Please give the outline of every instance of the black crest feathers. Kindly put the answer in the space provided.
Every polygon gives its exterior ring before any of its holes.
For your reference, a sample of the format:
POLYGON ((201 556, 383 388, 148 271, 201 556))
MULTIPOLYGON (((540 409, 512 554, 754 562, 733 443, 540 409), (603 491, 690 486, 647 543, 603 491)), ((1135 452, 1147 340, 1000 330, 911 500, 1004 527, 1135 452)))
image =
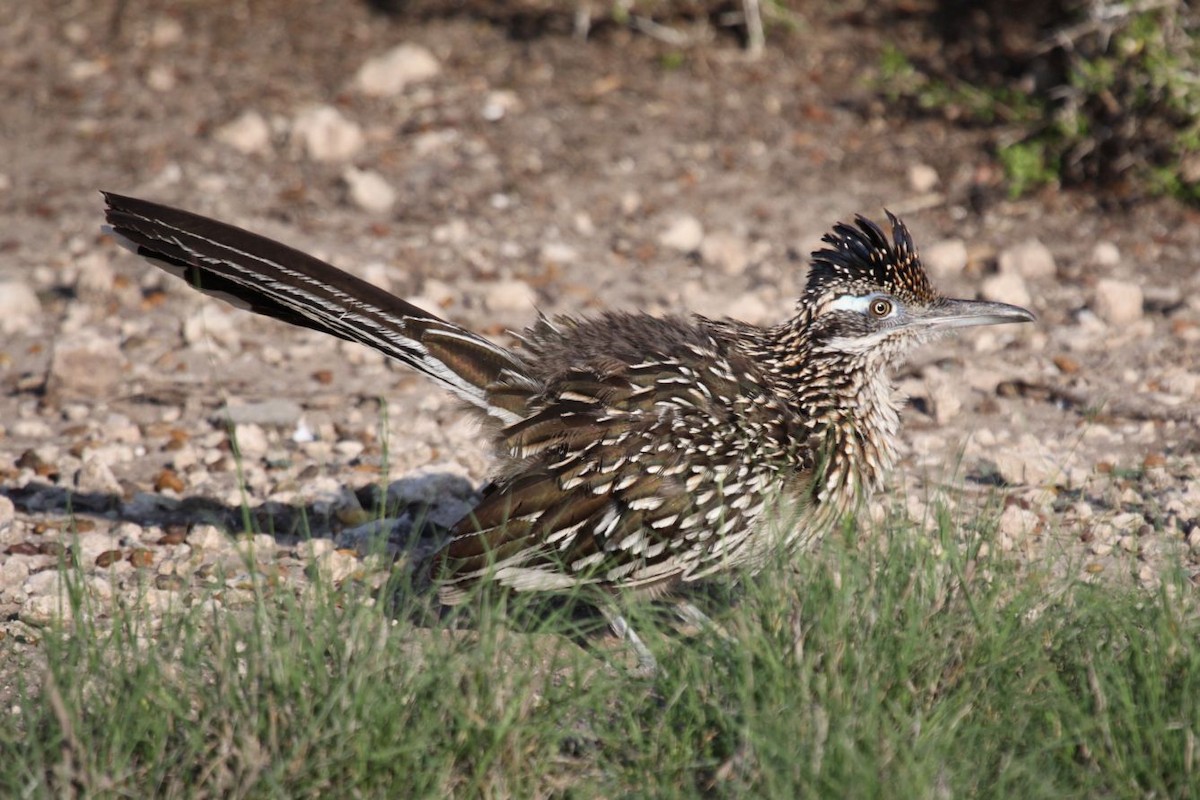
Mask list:
POLYGON ((908 229, 898 217, 887 212, 892 229, 891 239, 872 221, 860 215, 854 220, 857 227, 840 222, 821 239, 830 246, 813 252, 806 294, 812 300, 832 290, 847 289, 853 291, 876 288, 906 299, 928 302, 937 296, 925 272, 908 229))

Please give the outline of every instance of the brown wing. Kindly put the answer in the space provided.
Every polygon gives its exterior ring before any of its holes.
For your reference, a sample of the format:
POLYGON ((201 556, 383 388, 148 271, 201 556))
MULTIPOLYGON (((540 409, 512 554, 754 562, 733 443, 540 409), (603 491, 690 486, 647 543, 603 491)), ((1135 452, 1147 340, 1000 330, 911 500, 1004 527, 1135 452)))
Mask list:
POLYGON ((765 402, 763 393, 723 357, 697 352, 694 359, 662 358, 631 364, 601 364, 560 374, 537 401, 538 411, 501 431, 501 442, 517 461, 510 477, 492 484, 474 513, 460 522, 435 566, 442 580, 442 599, 449 604, 463 599, 465 586, 490 577, 516 590, 548 590, 594 582, 610 588, 654 588, 677 581, 702 564, 736 551, 778 479, 779 458, 758 463, 742 449, 751 440, 754 411, 765 402))

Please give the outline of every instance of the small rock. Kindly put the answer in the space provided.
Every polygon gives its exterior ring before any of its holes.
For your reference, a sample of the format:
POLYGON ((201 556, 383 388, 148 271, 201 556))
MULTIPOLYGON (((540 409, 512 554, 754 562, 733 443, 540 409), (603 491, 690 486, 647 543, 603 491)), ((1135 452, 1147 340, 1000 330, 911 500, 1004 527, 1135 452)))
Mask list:
POLYGON ((115 280, 115 276, 109 259, 105 253, 99 252, 93 252, 81 256, 76 262, 78 271, 75 283, 75 293, 79 298, 94 302, 98 302, 112 293, 115 280))
POLYGON ((77 534, 75 546, 79 549, 80 563, 85 564, 95 563, 100 556, 108 551, 119 550, 120 542, 118 538, 108 533, 94 531, 77 534))
POLYGON ((187 543, 196 550, 213 551, 225 549, 229 544, 229 539, 221 529, 214 525, 208 524, 201 524, 193 527, 186 537, 187 543))
POLYGON ((727 275, 739 275, 744 272, 750 260, 749 249, 743 238, 731 232, 725 231, 715 231, 703 236, 700 246, 701 257, 704 262, 721 268, 727 275))
POLYGON ((359 124, 347 119, 335 107, 324 105, 310 108, 301 113, 294 121, 292 135, 310 159, 322 162, 347 161, 360 151, 366 141, 359 124))
POLYGON ((230 350, 240 349, 241 337, 239 326, 244 317, 244 313, 236 309, 222 307, 212 304, 205 304, 186 317, 182 325, 182 336, 189 345, 216 344, 230 350))
POLYGON ((1053 278, 1056 274, 1056 267, 1054 257, 1045 245, 1036 239, 1030 239, 1007 248, 999 254, 998 265, 1001 273, 1015 273, 1027 279, 1053 278))
POLYGON ((401 44, 381 55, 367 60, 360 68, 353 81, 354 86, 363 93, 370 96, 391 96, 400 93, 407 85, 428 80, 438 75, 440 71, 440 64, 434 55, 424 46, 409 44, 401 44))
POLYGON ((1096 266, 1105 267, 1114 267, 1119 265, 1121 257, 1119 249, 1114 243, 1106 241, 1099 241, 1094 245, 1091 256, 1091 260, 1096 266))
POLYGON ((695 252, 702 244, 704 237, 703 227, 699 220, 690 215, 680 215, 673 219, 665 230, 658 237, 659 244, 664 247, 685 253, 695 252))
POLYGON ((908 172, 908 179, 910 187, 916 192, 924 194, 933 190, 940 183, 940 178, 935 168, 929 165, 921 163, 909 165, 908 172))
POLYGON ((354 167, 348 167, 343 173, 342 177, 348 188, 351 201, 360 208, 371 213, 385 213, 394 206, 396 199, 396 192, 383 176, 373 170, 360 170, 354 167))
POLYGON ((11 499, 4 495, 0 495, 0 532, 8 529, 12 524, 15 518, 15 507, 11 499))
POLYGON ((119 549, 113 549, 104 551, 97 555, 94 561, 96 567, 103 568, 107 568, 119 561, 124 557, 124 552, 119 549))
POLYGON ((527 313, 537 305, 537 291, 526 282, 515 279, 499 280, 490 285, 483 301, 489 311, 501 313, 506 312, 516 312, 527 313))
POLYGON ((22 330, 31 320, 40 316, 42 309, 39 299, 33 289, 22 281, 0 281, 0 330, 9 334, 22 330))
POLYGON ((136 568, 147 568, 153 565, 156 556, 152 550, 145 548, 136 548, 129 553, 128 558, 129 564, 136 568))
POLYGON ((256 458, 266 453, 269 447, 269 443, 265 430, 257 424, 238 424, 235 429, 234 440, 236 444, 237 453, 243 456, 256 458))
POLYGON ((999 532, 1005 535, 1017 539, 1035 531, 1039 522, 1037 514, 1031 510, 1025 509, 1013 503, 1004 509, 999 520, 999 532))
POLYGON ((247 110, 233 120, 217 128, 212 135, 216 141, 246 155, 266 153, 271 147, 271 129, 265 118, 255 110, 247 110))
POLYGON ((959 275, 966 267, 969 261, 969 255, 965 242, 960 239, 949 239, 936 242, 922 251, 922 260, 926 267, 938 278, 949 278, 959 275))
POLYGON ((573 263, 578 260, 578 251, 573 247, 567 244, 560 242, 548 242, 542 245, 541 252, 541 258, 544 263, 565 264, 573 263))
POLYGON ((315 559, 308 571, 311 575, 331 584, 340 584, 360 570, 361 564, 356 553, 346 550, 331 550, 323 553, 315 559))
POLYGON ((108 396, 117 391, 122 385, 127 363, 116 341, 102 337, 95 330, 67 335, 57 341, 51 358, 47 379, 47 392, 65 398, 82 398, 90 400, 108 396))
POLYGON ((1031 297, 1021 275, 1015 272, 1003 272, 986 278, 981 284, 981 294, 984 299, 992 301, 1009 303, 1021 306, 1028 306, 1031 302, 1031 297))
POLYGON ((747 292, 732 300, 723 311, 723 315, 735 319, 754 324, 763 324, 769 322, 771 315, 771 311, 759 296, 752 292, 747 292))
POLYGON ((123 488, 106 462, 94 456, 87 458, 75 475, 75 487, 78 492, 86 494, 114 495, 119 496, 123 494, 123 488))
POLYGON ((315 538, 298 543, 295 548, 295 552, 298 557, 304 559, 315 559, 337 548, 333 540, 326 538, 315 538))
POLYGON ((1140 286, 1134 283, 1112 279, 1100 279, 1095 288, 1093 306, 1096 314, 1111 325, 1124 325, 1139 321, 1143 316, 1143 294, 1140 286))
POLYGON ((510 112, 517 111, 520 107, 520 100, 516 93, 510 90, 493 90, 485 98, 481 113, 482 117, 487 121, 494 122, 501 120, 510 112))

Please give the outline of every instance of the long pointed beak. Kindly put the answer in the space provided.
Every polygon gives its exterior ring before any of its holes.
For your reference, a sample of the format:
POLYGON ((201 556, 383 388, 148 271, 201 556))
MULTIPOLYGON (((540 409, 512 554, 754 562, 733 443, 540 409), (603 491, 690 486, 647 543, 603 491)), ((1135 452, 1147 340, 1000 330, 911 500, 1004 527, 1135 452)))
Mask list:
POLYGON ((1024 322, 1033 322, 1037 319, 1030 311, 1018 306, 995 302, 958 299, 947 299, 939 302, 920 315, 913 321, 917 324, 936 329, 941 329, 1024 322))

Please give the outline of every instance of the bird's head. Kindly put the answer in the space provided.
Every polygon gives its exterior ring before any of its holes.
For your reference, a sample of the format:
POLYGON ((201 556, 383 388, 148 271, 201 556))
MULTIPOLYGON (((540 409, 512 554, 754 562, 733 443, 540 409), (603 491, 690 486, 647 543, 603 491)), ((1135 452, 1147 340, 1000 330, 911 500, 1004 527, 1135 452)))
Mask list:
POLYGON ((896 358, 919 343, 951 329, 972 326, 1034 321, 1034 315, 1022 308, 1002 303, 946 298, 934 289, 923 267, 918 252, 904 223, 889 212, 892 233, 890 239, 876 224, 859 215, 854 226, 841 223, 822 238, 828 246, 815 252, 801 306, 806 310, 807 337, 811 353, 874 362, 896 358))

